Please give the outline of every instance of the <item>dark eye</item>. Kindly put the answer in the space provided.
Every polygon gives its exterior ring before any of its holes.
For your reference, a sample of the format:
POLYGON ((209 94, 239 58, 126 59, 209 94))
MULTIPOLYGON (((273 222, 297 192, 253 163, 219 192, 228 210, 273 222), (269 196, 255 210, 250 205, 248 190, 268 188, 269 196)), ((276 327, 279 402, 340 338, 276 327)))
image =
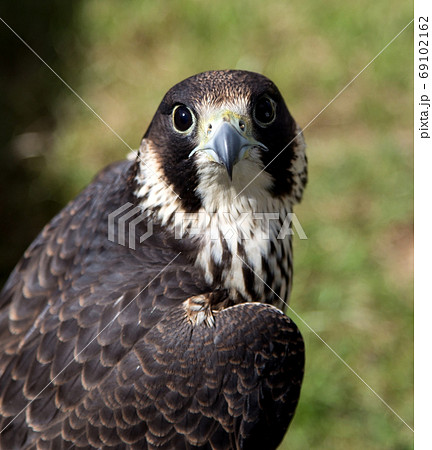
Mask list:
POLYGON ((275 119, 276 115, 275 106, 275 102, 267 96, 262 96, 257 102, 254 109, 253 115, 256 122, 261 126, 265 126, 271 124, 275 119))
POLYGON ((191 128, 194 123, 194 116, 190 109, 184 105, 177 105, 173 111, 173 122, 175 129, 179 132, 183 133, 187 131, 191 128))

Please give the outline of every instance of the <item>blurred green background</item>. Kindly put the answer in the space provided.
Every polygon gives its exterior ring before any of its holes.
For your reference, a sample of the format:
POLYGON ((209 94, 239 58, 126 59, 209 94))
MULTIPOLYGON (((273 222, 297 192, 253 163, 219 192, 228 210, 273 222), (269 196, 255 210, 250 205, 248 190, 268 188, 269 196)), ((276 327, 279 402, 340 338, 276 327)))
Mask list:
MULTIPOLYGON (((413 6, 404 0, 365 0, 351 3, 333 0, 321 3, 316 0, 210 2, 90 1, 54 2, 1 2, 0 15, 132 148, 136 148, 164 93, 175 83, 192 74, 209 69, 236 68, 263 72, 278 85, 298 123, 304 126, 413 18, 413 6)), ((412 24, 368 69, 305 130, 310 168, 310 180, 303 203, 295 210, 309 240, 295 239, 295 278, 290 307, 412 427, 413 423, 413 263, 412 24)), ((129 149, 0 21, 0 286, 42 226, 87 184, 105 164, 125 156, 129 149)), ((301 399, 294 420, 280 449, 413 449, 413 433, 338 359, 294 313, 290 313, 304 334, 307 351, 307 363, 301 399)))

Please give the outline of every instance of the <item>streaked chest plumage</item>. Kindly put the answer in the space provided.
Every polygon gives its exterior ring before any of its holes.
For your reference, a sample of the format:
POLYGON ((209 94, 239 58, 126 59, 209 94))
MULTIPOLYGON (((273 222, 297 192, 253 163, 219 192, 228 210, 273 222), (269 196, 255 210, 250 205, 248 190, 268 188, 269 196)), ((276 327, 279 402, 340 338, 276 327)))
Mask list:
POLYGON ((254 174, 256 165, 245 161, 235 169, 236 181, 230 186, 225 179, 217 180, 218 174, 214 173, 206 184, 206 176, 202 176, 198 193, 202 199, 202 207, 196 212, 185 212, 178 198, 154 179, 156 177, 148 170, 136 177, 137 188, 136 195, 143 211, 150 210, 154 220, 167 229, 171 230, 180 243, 192 241, 194 260, 194 264, 204 272, 205 280, 214 289, 224 289, 229 291, 229 296, 235 304, 247 301, 258 301, 272 304, 282 309, 288 300, 292 279, 292 247, 289 215, 292 211, 292 206, 287 198, 274 198, 264 193, 269 181, 267 175, 262 172, 254 183, 241 193, 241 188, 254 174), (168 194, 170 201, 166 202, 168 194))

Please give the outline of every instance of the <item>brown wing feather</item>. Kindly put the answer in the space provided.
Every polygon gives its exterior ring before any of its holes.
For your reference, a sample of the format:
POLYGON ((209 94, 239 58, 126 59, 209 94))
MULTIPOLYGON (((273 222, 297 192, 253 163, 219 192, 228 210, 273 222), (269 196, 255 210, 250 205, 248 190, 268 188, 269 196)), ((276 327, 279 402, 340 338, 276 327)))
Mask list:
POLYGON ((295 325, 274 307, 261 304, 243 304, 215 313, 215 327, 193 326, 189 320, 184 305, 189 297, 212 292, 200 273, 190 265, 186 249, 179 255, 165 230, 156 229, 154 235, 135 251, 107 240, 107 215, 129 200, 126 186, 132 170, 130 163, 121 163, 106 170, 46 227, 24 255, 0 295, 0 406, 0 448, 69 448, 73 446, 87 448, 115 447, 122 448, 273 448, 279 443, 293 415, 298 398, 303 370, 303 342, 295 325))

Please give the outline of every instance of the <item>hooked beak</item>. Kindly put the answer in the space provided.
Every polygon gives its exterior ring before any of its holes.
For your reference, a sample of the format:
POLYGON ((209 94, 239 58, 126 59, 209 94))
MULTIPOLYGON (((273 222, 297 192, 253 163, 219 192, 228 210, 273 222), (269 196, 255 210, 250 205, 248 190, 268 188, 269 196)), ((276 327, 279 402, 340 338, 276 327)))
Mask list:
POLYGON ((258 147, 268 152, 267 147, 253 138, 251 134, 243 132, 240 128, 239 124, 239 120, 234 117, 230 114, 226 114, 223 118, 209 123, 205 127, 208 131, 205 141, 200 143, 190 154, 189 157, 199 151, 205 153, 210 160, 225 166, 230 180, 232 180, 232 174, 234 165, 249 155, 247 151, 254 147, 258 147))

